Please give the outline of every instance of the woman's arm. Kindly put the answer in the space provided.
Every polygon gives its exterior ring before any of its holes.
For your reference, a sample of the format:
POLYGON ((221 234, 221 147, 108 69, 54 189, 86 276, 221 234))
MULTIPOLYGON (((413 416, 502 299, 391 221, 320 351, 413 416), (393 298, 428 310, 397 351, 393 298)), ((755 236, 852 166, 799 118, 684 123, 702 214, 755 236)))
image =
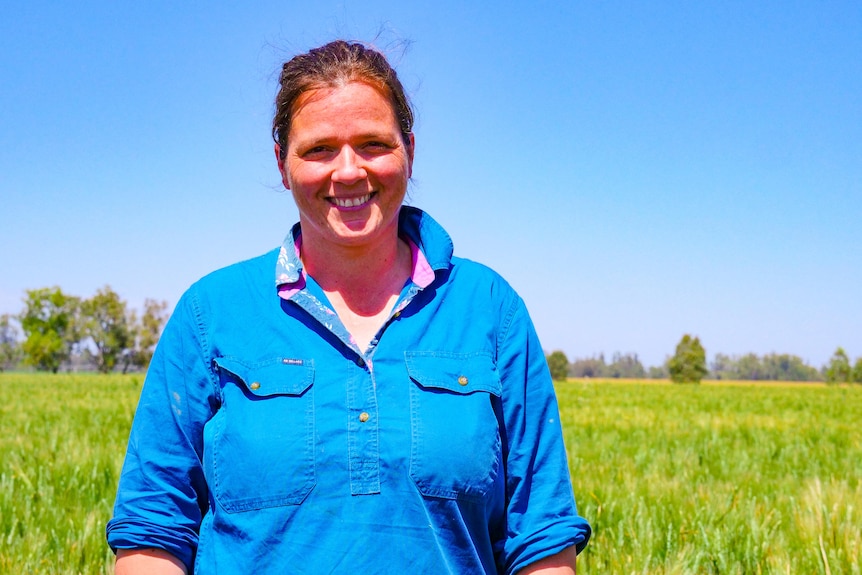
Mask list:
POLYGON ((497 364, 503 385, 502 405, 505 425, 501 430, 506 460, 506 530, 509 535, 503 540, 498 562, 514 572, 522 575, 538 573, 568 575, 575 573, 575 558, 577 550, 586 546, 591 532, 588 523, 577 514, 573 494, 558 406, 543 350, 522 301, 518 297, 505 315, 509 324, 502 327, 506 336, 499 342, 497 364), (549 553, 555 554, 540 560, 535 559, 549 553))
MULTIPOLYGON (((206 505, 208 489, 203 469, 203 429, 217 408, 218 400, 206 347, 205 335, 199 322, 203 321, 196 291, 190 289, 179 302, 161 336, 148 370, 135 414, 119 484, 113 515, 106 528, 107 541, 114 550, 164 550, 191 569, 198 540, 198 532, 206 505)), ((124 573, 125 559, 116 573, 124 573)), ((134 561, 151 558, 145 554, 134 561)), ((149 556, 164 557, 156 552, 149 556)))
POLYGON ((576 548, 573 546, 565 549, 557 554, 547 557, 529 565, 517 573, 517 575, 575 575, 576 571, 576 548))
POLYGON ((187 575, 186 569, 181 561, 166 551, 159 549, 119 549, 117 553, 115 568, 115 575, 187 575))

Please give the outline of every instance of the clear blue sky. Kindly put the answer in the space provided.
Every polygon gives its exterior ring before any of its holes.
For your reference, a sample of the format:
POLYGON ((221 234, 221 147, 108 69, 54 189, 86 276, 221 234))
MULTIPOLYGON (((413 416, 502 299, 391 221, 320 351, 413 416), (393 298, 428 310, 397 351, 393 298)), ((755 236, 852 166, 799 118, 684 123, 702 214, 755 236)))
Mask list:
POLYGON ((374 41, 392 56, 418 110, 412 203, 427 210, 450 231, 457 254, 486 263, 504 275, 525 298, 546 350, 562 349, 572 358, 619 351, 637 353, 647 366, 661 363, 684 333, 698 334, 709 354, 793 353, 819 368, 840 344, 854 358, 862 355, 862 3, 846 2, 362 2, 56 2, 13 0, 0 7, 0 313, 21 311, 24 290, 55 285, 85 298, 107 283, 136 308, 149 296, 174 303, 192 281, 212 270, 277 246, 298 216, 290 196, 281 188, 269 136, 276 72, 288 56, 339 36, 374 41))

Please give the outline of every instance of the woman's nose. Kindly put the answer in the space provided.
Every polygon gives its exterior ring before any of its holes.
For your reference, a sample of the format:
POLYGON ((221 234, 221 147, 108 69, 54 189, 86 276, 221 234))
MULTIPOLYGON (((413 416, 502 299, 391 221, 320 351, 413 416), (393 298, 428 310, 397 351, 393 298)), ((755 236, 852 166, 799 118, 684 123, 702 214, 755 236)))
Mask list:
POLYGON ((345 146, 340 152, 336 160, 336 165, 332 175, 332 180, 340 183, 347 184, 354 183, 367 177, 367 173, 361 165, 361 157, 357 155, 351 147, 345 146))

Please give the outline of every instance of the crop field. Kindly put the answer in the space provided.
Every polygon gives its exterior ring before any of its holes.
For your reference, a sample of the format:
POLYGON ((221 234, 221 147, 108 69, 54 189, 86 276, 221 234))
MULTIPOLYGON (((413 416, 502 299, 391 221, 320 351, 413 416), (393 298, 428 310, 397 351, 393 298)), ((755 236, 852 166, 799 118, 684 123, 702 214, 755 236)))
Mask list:
POLYGON ((862 386, 732 384, 689 386, 648 383, 596 383, 570 382, 557 386, 579 512, 591 521, 595 538, 579 559, 579 573, 662 574, 859 574, 862 565, 862 386))
MULTIPOLYGON (((594 527, 592 542, 579 559, 578 574, 746 574, 751 573, 860 574, 862 566, 862 386, 711 384, 680 386, 649 382, 570 381, 557 385, 578 508, 594 527)), ((128 432, 142 376, 18 374, 0 374, 0 573, 91 574, 112 572, 113 556, 104 541, 104 525, 109 517, 128 432)))

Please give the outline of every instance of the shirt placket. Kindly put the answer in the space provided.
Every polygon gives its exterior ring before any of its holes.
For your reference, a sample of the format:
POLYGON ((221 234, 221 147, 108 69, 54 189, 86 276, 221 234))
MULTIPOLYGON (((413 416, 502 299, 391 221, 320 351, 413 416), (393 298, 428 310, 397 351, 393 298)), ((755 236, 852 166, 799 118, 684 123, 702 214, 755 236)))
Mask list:
POLYGON ((347 432, 350 487, 352 496, 380 493, 379 412, 376 390, 374 383, 372 366, 360 357, 355 363, 349 366, 347 381, 347 407, 348 415, 347 432))
POLYGON ((379 409, 372 357, 380 338, 390 323, 398 318, 403 310, 415 297, 421 288, 410 280, 405 286, 389 318, 375 336, 364 354, 358 348, 334 310, 307 290, 303 288, 289 298, 309 313, 315 320, 332 333, 354 353, 354 359, 348 366, 346 381, 348 462, 351 495, 364 495, 380 493, 379 409))

